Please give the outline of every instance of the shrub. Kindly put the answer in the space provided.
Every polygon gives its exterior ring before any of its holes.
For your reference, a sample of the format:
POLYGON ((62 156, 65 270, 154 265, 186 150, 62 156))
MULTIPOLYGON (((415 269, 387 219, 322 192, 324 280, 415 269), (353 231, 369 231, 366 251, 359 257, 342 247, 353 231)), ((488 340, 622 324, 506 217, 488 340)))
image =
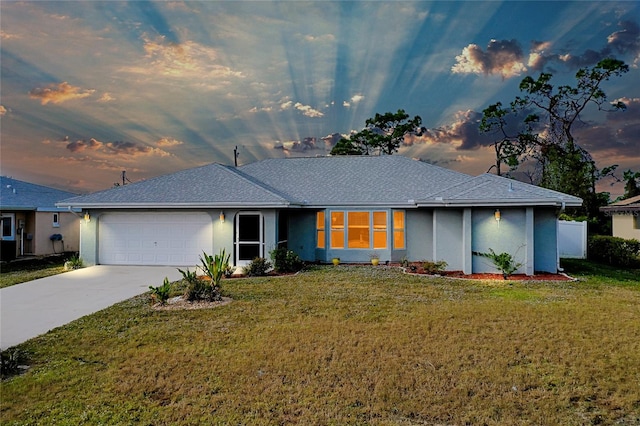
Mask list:
POLYGON ((272 265, 267 259, 260 257, 256 257, 246 266, 244 268, 244 274, 248 276, 262 276, 266 275, 269 269, 271 269, 272 265))
POLYGON ((617 237, 596 235, 589 237, 587 249, 588 259, 616 266, 630 266, 639 262, 640 252, 640 241, 633 239, 629 240, 617 237))
POLYGON ((204 257, 200 255, 200 259, 204 273, 211 279, 211 285, 214 287, 219 287, 221 279, 229 268, 229 263, 230 254, 226 254, 224 247, 217 255, 213 256, 207 255, 204 251, 203 253, 204 257))
POLYGON ((26 362, 27 360, 26 354, 18 348, 14 348, 10 350, 0 351, 0 377, 5 378, 18 374, 21 370, 20 366, 26 362))
POLYGON ((442 261, 431 262, 433 261, 423 261, 422 264, 425 273, 430 274, 437 274, 444 271, 448 265, 449 264, 445 261, 441 260, 442 261))
POLYGON ((522 264, 520 263, 516 263, 515 260, 511 254, 505 252, 498 254, 493 251, 490 247, 488 253, 474 252, 473 254, 489 258, 495 267, 500 271, 501 271, 504 279, 508 279, 508 276, 514 273, 522 264))
POLYGON ((163 305, 165 305, 169 297, 171 289, 171 284, 169 280, 166 276, 162 285, 157 287, 149 286, 151 292, 152 298, 157 300, 163 305))
POLYGON ((304 265, 298 254, 293 251, 283 247, 270 251, 270 256, 273 262, 273 266, 276 271, 280 273, 295 272, 301 270, 304 265))
POLYGON ((178 270, 183 276, 183 281, 186 285, 183 292, 183 297, 190 302, 203 300, 212 301, 217 301, 221 300, 221 291, 219 286, 214 286, 210 278, 204 279, 200 278, 195 271, 191 272, 188 268, 186 271, 179 269, 178 270))
POLYGON ((75 254, 69 258, 64 264, 64 270, 74 270, 79 269, 84 267, 84 265, 83 261, 79 256, 78 254, 75 254))

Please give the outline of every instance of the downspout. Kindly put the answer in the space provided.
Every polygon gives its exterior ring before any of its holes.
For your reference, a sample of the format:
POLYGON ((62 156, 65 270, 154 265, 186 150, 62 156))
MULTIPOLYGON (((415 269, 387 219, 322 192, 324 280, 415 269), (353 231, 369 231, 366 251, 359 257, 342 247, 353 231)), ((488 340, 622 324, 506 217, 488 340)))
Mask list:
MULTIPOLYGON (((558 249, 559 229, 559 225, 557 221, 556 224, 556 240, 557 260, 557 271, 562 272, 565 270, 560 266, 560 254, 558 249)), ((562 214, 565 210, 566 207, 564 199, 561 202, 561 207, 558 215, 562 214)))

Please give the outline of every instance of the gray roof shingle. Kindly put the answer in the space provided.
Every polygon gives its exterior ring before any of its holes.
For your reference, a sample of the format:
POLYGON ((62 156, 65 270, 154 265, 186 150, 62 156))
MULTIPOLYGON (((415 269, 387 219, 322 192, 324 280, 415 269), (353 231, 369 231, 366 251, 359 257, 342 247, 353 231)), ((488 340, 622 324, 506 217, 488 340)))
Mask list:
POLYGON ((56 203, 64 199, 77 195, 73 193, 56 189, 49 187, 30 183, 4 176, 0 176, 0 183, 1 188, 0 195, 0 207, 4 210, 26 210, 31 211, 42 210, 46 211, 51 210, 57 210, 56 203))
POLYGON ((454 185, 432 195, 426 199, 419 199, 419 205, 439 205, 443 204, 472 205, 551 205, 580 206, 583 199, 556 191, 544 188, 491 174, 483 174, 460 184, 454 185))
POLYGON ((489 174, 474 177, 401 156, 335 156, 331 157, 268 159, 236 168, 218 164, 214 164, 186 170, 84 196, 65 200, 59 205, 81 207, 208 207, 315 206, 319 207, 332 206, 392 206, 441 205, 445 203, 460 205, 537 205, 580 205, 581 200, 575 197, 489 174))
POLYGON ((110 206, 135 207, 210 206, 214 207, 223 206, 246 205, 250 204, 258 206, 275 205, 285 205, 289 202, 281 196, 237 172, 234 168, 214 163, 205 166, 184 170, 143 181, 117 187, 87 195, 64 200, 59 204, 86 207, 97 206, 104 207, 110 206))
POLYGON ((272 187, 276 187, 296 202, 306 205, 326 206, 355 205, 405 205, 423 195, 438 191, 444 186, 469 181, 470 176, 402 156, 338 156, 332 157, 270 159, 239 167, 241 171, 272 187))

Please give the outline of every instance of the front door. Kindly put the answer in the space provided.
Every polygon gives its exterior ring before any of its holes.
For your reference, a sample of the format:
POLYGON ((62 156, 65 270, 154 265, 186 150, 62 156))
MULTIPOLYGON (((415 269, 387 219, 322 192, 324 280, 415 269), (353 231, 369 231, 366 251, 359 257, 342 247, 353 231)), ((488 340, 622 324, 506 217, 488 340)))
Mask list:
POLYGON ((247 266, 255 257, 264 257, 263 228, 263 219, 261 214, 256 212, 239 212, 236 217, 235 259, 236 266, 247 266))

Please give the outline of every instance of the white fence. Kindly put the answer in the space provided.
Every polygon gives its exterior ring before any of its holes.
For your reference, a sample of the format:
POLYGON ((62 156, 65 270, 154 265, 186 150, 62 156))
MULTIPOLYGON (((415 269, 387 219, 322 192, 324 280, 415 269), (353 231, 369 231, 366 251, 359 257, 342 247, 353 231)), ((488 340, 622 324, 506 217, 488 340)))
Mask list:
POLYGON ((585 259, 587 256, 587 222, 561 221, 558 221, 558 253, 561 258, 572 258, 585 259))

